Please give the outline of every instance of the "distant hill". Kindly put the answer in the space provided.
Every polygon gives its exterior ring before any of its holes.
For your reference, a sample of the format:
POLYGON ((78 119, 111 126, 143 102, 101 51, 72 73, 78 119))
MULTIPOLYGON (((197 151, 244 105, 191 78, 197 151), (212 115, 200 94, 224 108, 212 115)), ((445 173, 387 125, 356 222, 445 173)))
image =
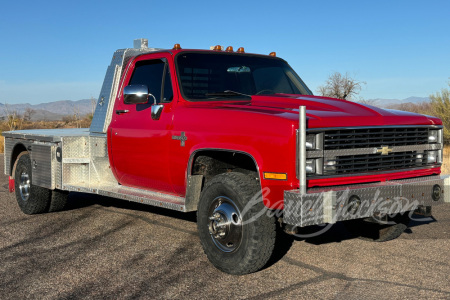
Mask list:
POLYGON ((92 113, 92 102, 89 98, 76 101, 68 100, 64 100, 46 103, 37 104, 33 105, 28 103, 22 104, 6 104, 0 103, 0 118, 5 118, 7 111, 12 112, 16 112, 21 115, 28 109, 32 109, 33 111, 31 118, 32 121, 45 120, 53 121, 54 120, 61 120, 65 116, 77 114, 83 116, 87 114, 92 113))
MULTIPOLYGON (((28 108, 34 111, 30 120, 36 121, 41 120, 50 120, 48 121, 60 120, 65 116, 77 114, 83 116, 92 112, 92 103, 90 99, 83 99, 78 101, 64 100, 46 103, 37 104, 33 105, 28 103, 22 104, 7 104, 7 108, 4 103, 0 103, 0 119, 4 118, 7 110, 11 112, 14 111, 22 115, 28 108)), ((424 102, 430 102, 430 99, 426 97, 410 97, 402 100, 398 99, 381 99, 381 98, 365 100, 365 103, 369 103, 373 105, 385 108, 388 107, 392 107, 407 103, 418 104, 424 102)))
POLYGON ((407 98, 402 100, 398 99, 379 99, 381 98, 374 99, 370 99, 366 100, 368 104, 369 103, 376 106, 382 107, 386 107, 403 104, 410 103, 417 104, 425 102, 427 103, 431 101, 428 97, 409 97, 407 98))

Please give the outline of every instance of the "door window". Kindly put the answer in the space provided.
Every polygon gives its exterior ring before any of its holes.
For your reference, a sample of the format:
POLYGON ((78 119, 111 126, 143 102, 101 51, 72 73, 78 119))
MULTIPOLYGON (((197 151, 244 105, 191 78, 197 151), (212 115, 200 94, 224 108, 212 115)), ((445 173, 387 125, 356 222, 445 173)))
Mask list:
MULTIPOLYGON (((170 102, 173 98, 173 94, 172 87, 168 65, 162 60, 158 59, 156 60, 140 61, 136 63, 134 71, 128 85, 146 85, 150 93, 155 97, 157 102, 170 102)), ((150 102, 152 102, 152 97, 149 98, 150 102)))

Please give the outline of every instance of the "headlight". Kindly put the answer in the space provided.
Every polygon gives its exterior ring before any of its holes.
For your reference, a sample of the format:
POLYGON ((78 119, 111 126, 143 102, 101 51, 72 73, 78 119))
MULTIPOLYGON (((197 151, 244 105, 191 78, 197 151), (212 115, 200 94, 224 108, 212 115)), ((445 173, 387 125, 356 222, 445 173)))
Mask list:
POLYGON ((429 130, 428 135, 428 142, 431 143, 438 143, 439 141, 439 130, 429 130))
POLYGON ((427 154, 427 164, 441 164, 442 162, 442 154, 443 154, 442 150, 437 150, 435 151, 428 151, 427 154))
POLYGON ((316 136, 315 134, 311 134, 306 136, 306 148, 307 150, 311 150, 316 149, 316 136))
POLYGON ((323 133, 319 133, 317 134, 307 134, 306 136, 306 140, 305 147, 306 145, 306 150, 317 150, 322 149, 323 141, 322 143, 323 137, 323 133))
POLYGON ((306 162, 306 173, 308 174, 312 174, 316 173, 316 160, 314 159, 307 159, 306 162))
POLYGON ((437 151, 428 151, 427 156, 427 164, 432 164, 436 163, 437 159, 437 151))

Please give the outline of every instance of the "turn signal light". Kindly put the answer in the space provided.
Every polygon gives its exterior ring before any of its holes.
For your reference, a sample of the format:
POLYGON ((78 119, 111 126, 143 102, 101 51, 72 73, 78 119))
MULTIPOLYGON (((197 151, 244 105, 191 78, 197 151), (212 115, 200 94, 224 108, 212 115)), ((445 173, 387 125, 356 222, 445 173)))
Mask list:
POLYGON ((245 53, 244 48, 243 47, 239 47, 237 51, 237 53, 245 53))
POLYGON ((281 180, 287 180, 287 174, 285 173, 278 173, 264 172, 264 179, 281 180))
POLYGON ((173 50, 180 50, 181 48, 180 43, 179 45, 178 43, 174 45, 173 50))

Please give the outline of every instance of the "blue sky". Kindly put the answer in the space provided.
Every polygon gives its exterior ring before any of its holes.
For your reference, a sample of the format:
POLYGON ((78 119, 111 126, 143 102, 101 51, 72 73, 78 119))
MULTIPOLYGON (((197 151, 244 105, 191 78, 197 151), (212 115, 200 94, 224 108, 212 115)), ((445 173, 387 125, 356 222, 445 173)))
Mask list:
POLYGON ((75 100, 98 97, 105 72, 115 49, 132 47, 134 38, 148 38, 151 47, 170 48, 178 42, 184 48, 206 49, 215 44, 232 45, 236 49, 241 46, 251 53, 268 53, 275 51, 291 65, 314 92, 333 71, 347 72, 353 77, 367 83, 360 94, 364 99, 383 98, 403 99, 412 96, 425 97, 446 87, 450 76, 450 1, 394 1, 264 1, 98 1, 1 1, 0 35, 0 103, 37 103, 61 100, 75 100))

